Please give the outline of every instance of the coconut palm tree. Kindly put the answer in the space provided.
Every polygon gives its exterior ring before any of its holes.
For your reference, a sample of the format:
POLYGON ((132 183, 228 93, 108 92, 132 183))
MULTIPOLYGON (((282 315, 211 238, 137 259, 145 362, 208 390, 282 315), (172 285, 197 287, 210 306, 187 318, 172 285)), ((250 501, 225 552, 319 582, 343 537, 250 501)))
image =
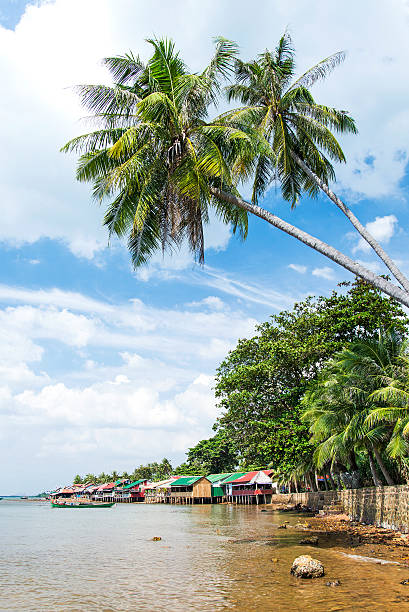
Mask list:
POLYGON ((370 391, 367 387, 367 381, 362 379, 358 372, 349 370, 345 356, 352 351, 348 349, 339 354, 321 374, 316 384, 307 393, 303 399, 305 409, 302 419, 310 424, 311 442, 317 444, 313 459, 319 469, 330 461, 335 461, 349 467, 357 476, 358 470, 356 455, 363 450, 368 458, 370 468, 375 487, 382 484, 375 467, 375 461, 379 466, 388 484, 395 484, 382 458, 381 449, 385 448, 391 432, 390 426, 380 423, 371 426, 367 419, 374 405, 369 399, 370 391))
POLYGON ((383 425, 387 424, 392 430, 390 440, 386 448, 387 453, 394 459, 401 461, 407 459, 409 454, 409 348, 408 341, 392 330, 387 333, 380 334, 377 339, 364 341, 354 344, 345 356, 345 367, 357 374, 366 381, 366 386, 371 388, 372 392, 369 397, 373 403, 373 407, 366 420, 368 426, 383 425))
POLYGON ((321 189, 349 220, 365 241, 371 246, 405 290, 409 292, 409 281, 381 246, 362 224, 348 207, 328 186, 329 181, 336 180, 332 162, 345 162, 345 156, 333 133, 356 133, 355 123, 348 113, 316 103, 309 88, 319 80, 324 79, 345 57, 345 52, 338 52, 319 62, 294 81, 295 69, 295 56, 290 35, 286 31, 273 52, 266 50, 253 61, 245 62, 235 59, 235 71, 236 83, 227 88, 228 99, 241 102, 245 107, 228 112, 225 116, 234 124, 243 129, 248 125, 261 131, 271 144, 275 157, 275 164, 271 163, 270 157, 260 156, 255 167, 252 200, 256 204, 273 180, 279 180, 283 197, 295 207, 303 191, 314 197, 321 189))
MULTIPOLYGON (((109 200, 104 221, 111 235, 128 238, 128 247, 135 266, 145 263, 157 249, 173 251, 186 239, 199 262, 204 260, 203 226, 209 221, 210 209, 244 238, 247 233, 247 212, 251 213, 309 246, 409 307, 409 293, 374 273, 328 244, 292 225, 254 203, 243 200, 238 191, 239 180, 248 180, 256 168, 256 175, 260 176, 260 159, 272 167, 281 167, 279 158, 262 133, 248 125, 243 129, 228 124, 225 118, 208 122, 208 107, 217 102, 223 80, 229 75, 236 52, 236 45, 220 37, 216 42, 216 51, 210 63, 201 73, 191 74, 169 40, 148 40, 154 50, 152 58, 145 64, 133 55, 108 58, 104 61, 115 81, 114 87, 86 85, 79 88, 82 103, 90 110, 99 129, 71 140, 61 150, 80 152, 77 180, 93 182, 93 195, 98 201, 109 200)), ((344 113, 343 122, 352 124, 344 113)))

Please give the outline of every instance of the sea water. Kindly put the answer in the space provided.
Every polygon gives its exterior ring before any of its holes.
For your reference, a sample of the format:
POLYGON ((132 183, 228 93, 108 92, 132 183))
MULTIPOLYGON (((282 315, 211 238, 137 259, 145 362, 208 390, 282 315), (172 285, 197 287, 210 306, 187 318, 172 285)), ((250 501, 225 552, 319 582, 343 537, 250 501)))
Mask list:
POLYGON ((409 610, 409 586, 400 585, 401 580, 409 577, 409 568, 376 565, 348 558, 329 540, 323 548, 310 549, 299 545, 302 535, 293 528, 277 529, 285 519, 294 525, 300 517, 245 506, 217 505, 175 506, 148 504, 120 504, 110 509, 52 509, 47 502, 12 501, 4 499, 0 503, 0 611, 59 611, 216 611, 220 610, 261 611, 409 610), (325 564, 326 576, 320 579, 303 581, 290 576, 292 560, 300 554, 312 554, 325 564), (340 579, 340 587, 326 587, 325 582, 340 579))

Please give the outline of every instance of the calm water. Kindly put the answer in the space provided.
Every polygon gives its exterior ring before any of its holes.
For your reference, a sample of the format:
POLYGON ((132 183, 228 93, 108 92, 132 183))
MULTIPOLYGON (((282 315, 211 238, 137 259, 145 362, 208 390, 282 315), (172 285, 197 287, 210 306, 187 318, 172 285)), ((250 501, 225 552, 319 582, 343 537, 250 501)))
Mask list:
POLYGON ((52 509, 47 503, 2 500, 0 504, 0 610, 39 611, 153 611, 284 610, 310 611, 361 610, 409 610, 409 586, 399 585, 400 579, 409 578, 409 569, 395 566, 380 566, 344 558, 336 546, 314 549, 298 546, 301 535, 292 529, 277 530, 279 523, 287 520, 294 524, 300 518, 251 508, 215 505, 211 506, 119 505, 111 509, 88 509, 74 510, 52 509), (321 559, 326 569, 326 578, 310 581, 300 581, 290 576, 289 570, 296 555, 309 553, 321 559), (341 587, 325 587, 326 580, 341 579, 341 587), (161 536, 161 542, 152 542, 153 536, 161 536))

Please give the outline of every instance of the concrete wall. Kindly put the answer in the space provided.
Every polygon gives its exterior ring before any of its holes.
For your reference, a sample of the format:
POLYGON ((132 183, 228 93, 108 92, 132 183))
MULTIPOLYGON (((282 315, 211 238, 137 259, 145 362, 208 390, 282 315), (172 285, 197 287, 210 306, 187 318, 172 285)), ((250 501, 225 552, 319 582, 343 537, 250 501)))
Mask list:
POLYGON ((375 487, 337 491, 327 491, 292 494, 278 494, 272 496, 272 504, 295 504, 299 503, 310 507, 317 511, 332 504, 339 504, 343 512, 348 515, 351 519, 387 528, 395 529, 405 533, 409 533, 409 486, 404 484, 399 486, 375 487))

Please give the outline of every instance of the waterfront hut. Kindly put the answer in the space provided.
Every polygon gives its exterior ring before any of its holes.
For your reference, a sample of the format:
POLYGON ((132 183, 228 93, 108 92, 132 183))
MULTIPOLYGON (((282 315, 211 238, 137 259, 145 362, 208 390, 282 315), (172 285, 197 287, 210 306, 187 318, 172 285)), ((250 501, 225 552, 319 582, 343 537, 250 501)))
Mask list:
POLYGON ((219 485, 223 492, 224 496, 227 501, 233 501, 232 494, 232 482, 238 478, 245 475, 247 472, 234 472, 229 475, 219 483, 219 485))
POLYGON ((99 500, 108 501, 112 501, 114 489, 115 487, 115 482, 109 482, 111 483, 106 483, 98 487, 95 493, 95 498, 99 500))
POLYGON ((63 498, 65 499, 73 497, 75 493, 74 489, 71 487, 64 487, 58 489, 50 494, 50 497, 57 498, 63 498))
POLYGON ((146 485, 144 489, 145 499, 145 503, 164 503, 169 500, 171 492, 171 488, 170 487, 171 483, 178 479, 180 476, 171 476, 171 477, 161 481, 152 482, 146 485))
POLYGON ((181 477, 171 483, 170 488, 171 486, 170 503, 187 503, 191 504, 196 503, 211 503, 211 483, 205 476, 188 476, 186 477, 181 477))
POLYGON ((249 472, 237 478, 231 482, 232 492, 232 499, 238 503, 244 503, 248 504, 257 503, 266 503, 271 500, 271 496, 273 493, 272 480, 266 473, 266 471, 261 470, 249 472))
POLYGON ((225 491, 221 485, 227 478, 233 475, 233 473, 228 473, 211 474, 206 477, 211 483, 211 491, 212 503, 216 503, 224 501, 226 495, 225 491))
POLYGON ((141 479, 123 486, 122 501, 128 502, 143 502, 145 498, 145 487, 149 483, 148 479, 141 479))

